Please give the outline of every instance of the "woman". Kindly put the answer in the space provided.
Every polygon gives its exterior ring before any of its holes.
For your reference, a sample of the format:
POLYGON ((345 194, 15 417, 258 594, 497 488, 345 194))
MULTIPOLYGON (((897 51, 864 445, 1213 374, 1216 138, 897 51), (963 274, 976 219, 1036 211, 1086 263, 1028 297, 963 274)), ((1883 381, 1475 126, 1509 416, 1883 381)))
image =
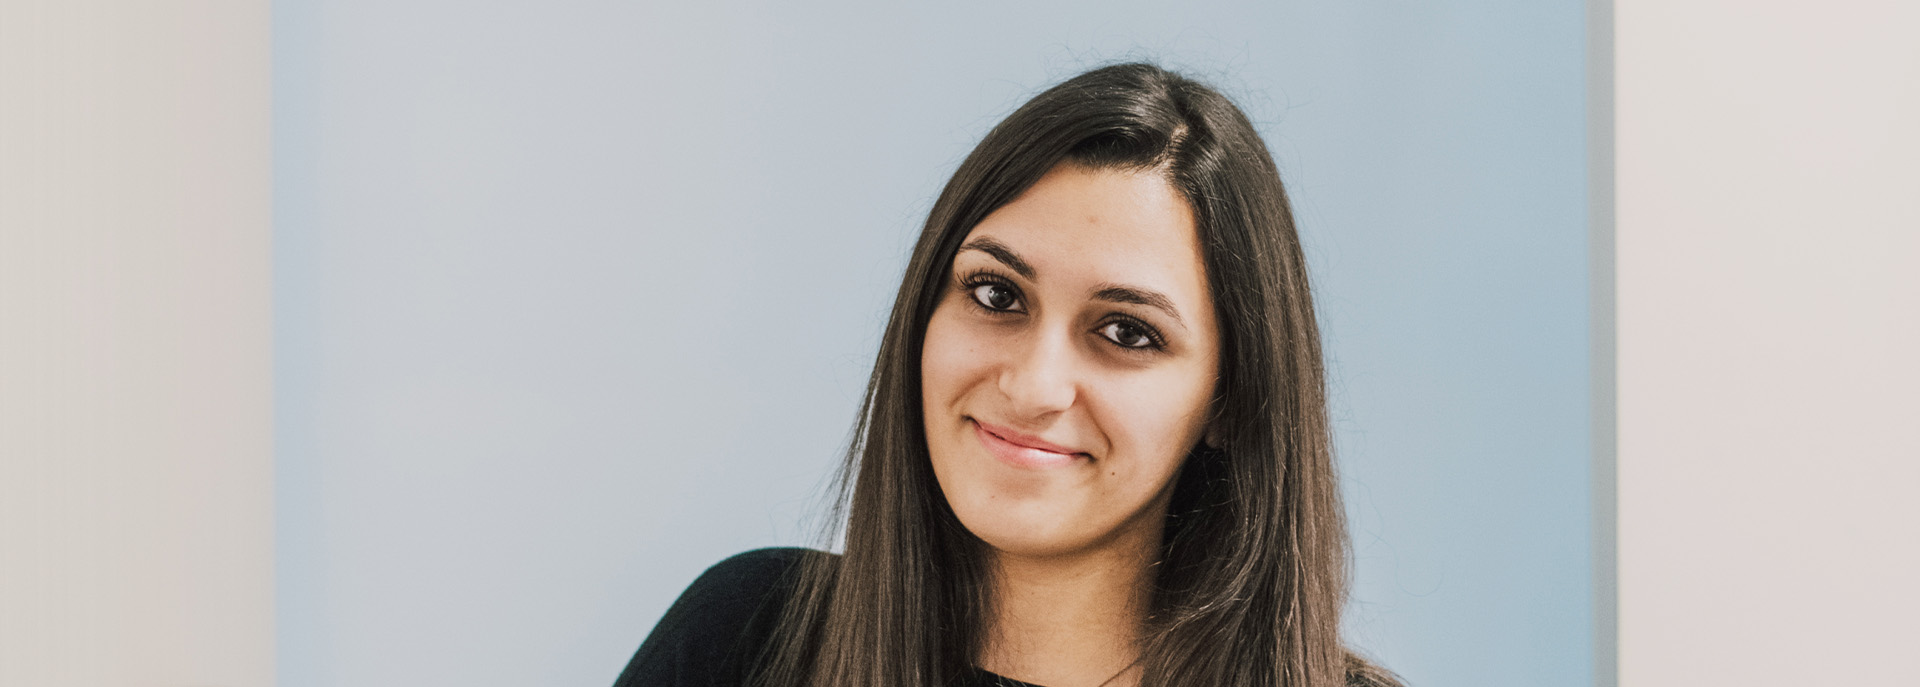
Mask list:
POLYGON ((677 601, 622 674, 620 685, 896 686, 915 685, 1393 685, 1392 677, 1346 650, 1337 635, 1346 586, 1346 535, 1331 463, 1322 363, 1305 268, 1281 180, 1266 148, 1245 116, 1218 92, 1153 65, 1124 63, 1084 73, 1035 97, 989 133, 958 169, 930 213, 898 293, 840 481, 845 554, 781 548, 744 553, 710 569, 677 601))

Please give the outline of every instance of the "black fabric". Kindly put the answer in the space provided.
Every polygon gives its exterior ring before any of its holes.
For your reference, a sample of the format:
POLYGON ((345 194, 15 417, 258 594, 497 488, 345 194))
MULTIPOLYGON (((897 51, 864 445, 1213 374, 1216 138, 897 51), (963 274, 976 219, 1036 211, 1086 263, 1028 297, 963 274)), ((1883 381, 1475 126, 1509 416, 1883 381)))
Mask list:
MULTIPOLYGON (((745 687, 747 677, 772 635, 785 602, 794 592, 794 568, 809 551, 797 548, 767 548, 738 554, 709 568, 675 602, 646 639, 615 683, 615 687, 745 687)), ((960 687, 1039 687, 976 669, 962 679, 960 687)))

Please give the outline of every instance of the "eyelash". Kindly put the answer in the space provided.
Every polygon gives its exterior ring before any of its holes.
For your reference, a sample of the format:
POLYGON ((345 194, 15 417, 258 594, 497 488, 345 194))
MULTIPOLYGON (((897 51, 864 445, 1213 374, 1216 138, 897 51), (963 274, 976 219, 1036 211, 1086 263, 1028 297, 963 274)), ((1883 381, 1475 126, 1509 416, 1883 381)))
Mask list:
MULTIPOLYGON (((989 307, 973 296, 973 291, 982 286, 999 286, 1015 293, 1016 300, 1020 299, 1019 289, 1011 280, 989 269, 977 269, 960 276, 956 285, 962 296, 973 308, 990 315, 1004 315, 1022 312, 1021 310, 997 310, 989 307)), ((1118 314, 1102 322, 1097 331, 1104 330, 1114 324, 1123 324, 1137 329, 1149 341, 1147 345, 1135 347, 1124 345, 1102 334, 1102 338, 1124 351, 1158 351, 1166 349, 1166 341, 1163 335, 1155 328, 1136 318, 1118 314)))

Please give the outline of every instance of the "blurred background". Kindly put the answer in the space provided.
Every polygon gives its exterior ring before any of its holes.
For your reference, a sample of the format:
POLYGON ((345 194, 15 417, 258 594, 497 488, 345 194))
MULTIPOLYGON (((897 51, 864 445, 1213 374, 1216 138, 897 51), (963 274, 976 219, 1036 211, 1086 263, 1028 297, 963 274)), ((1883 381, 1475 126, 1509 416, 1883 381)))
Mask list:
POLYGON ((281 686, 609 683, 677 594, 708 565, 751 547, 815 544, 820 489, 844 447, 907 253, 939 187, 986 130, 1041 88, 1113 60, 1151 59, 1222 87, 1259 125, 1290 185, 1326 331, 1339 455, 1356 554, 1351 640, 1417 685, 1587 685, 1592 683, 1584 4, 1574 1, 1418 3, 723 3, 287 1, 274 4, 274 252, 278 674, 281 686))

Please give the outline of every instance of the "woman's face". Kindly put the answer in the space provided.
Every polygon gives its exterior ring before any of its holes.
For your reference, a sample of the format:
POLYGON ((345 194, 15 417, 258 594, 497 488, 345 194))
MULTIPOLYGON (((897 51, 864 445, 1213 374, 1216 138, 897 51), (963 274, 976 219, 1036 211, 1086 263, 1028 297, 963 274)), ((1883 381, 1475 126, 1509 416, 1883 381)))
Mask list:
POLYGON ((1069 163, 1053 169, 1017 200, 988 215, 965 238, 927 329, 921 364, 924 420, 933 469, 946 499, 964 526, 1002 554, 1052 557, 1113 548, 1157 545, 1175 473, 1204 431, 1218 370, 1218 335, 1192 213, 1186 201, 1157 173, 1090 169, 1069 163))

